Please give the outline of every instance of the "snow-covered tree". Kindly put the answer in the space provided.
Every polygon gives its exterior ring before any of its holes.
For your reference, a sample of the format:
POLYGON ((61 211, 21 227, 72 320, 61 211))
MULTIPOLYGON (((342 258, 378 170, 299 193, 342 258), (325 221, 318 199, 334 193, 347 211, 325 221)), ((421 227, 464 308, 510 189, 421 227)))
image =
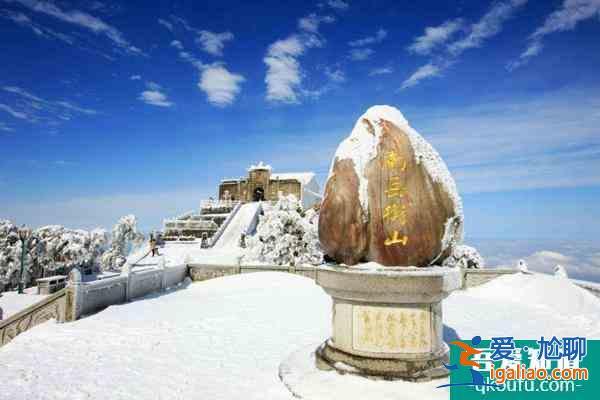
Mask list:
MULTIPOLYGON (((88 232, 84 230, 66 228, 59 225, 49 225, 32 230, 30 239, 27 243, 24 268, 24 279, 26 283, 55 272, 66 273, 73 267, 88 266, 94 268, 99 267, 99 260, 107 245, 107 236, 105 231, 98 229, 88 232)), ((21 265, 21 242, 18 236, 18 227, 8 221, 0 221, 0 279, 9 287, 13 287, 18 283, 21 265)))
POLYGON ((247 238, 247 246, 245 259, 279 265, 318 264, 322 262, 323 255, 318 241, 318 215, 312 210, 304 212, 300 203, 296 197, 291 194, 287 196, 280 196, 278 202, 272 207, 267 208, 259 220, 255 236, 247 238))
POLYGON ((474 269, 485 268, 485 263, 483 258, 476 249, 470 246, 464 245, 458 245, 453 247, 451 255, 444 261, 443 265, 445 266, 465 268, 472 268, 474 269))
POLYGON ((14 224, 7 220, 0 220, 0 286, 7 286, 11 287, 16 285, 18 281, 18 273, 20 266, 20 251, 21 247, 18 237, 18 227, 14 224))
POLYGON ((34 231, 34 235, 38 239, 38 243, 36 247, 36 262, 42 269, 42 275, 59 270, 66 272, 73 267, 77 266, 80 267, 85 266, 94 267, 98 267, 100 257, 107 245, 107 236, 105 231, 98 228, 90 232, 78 229, 71 229, 58 225, 52 225, 39 228, 34 231))
POLYGON ((112 240, 110 249, 102 255, 102 266, 103 270, 120 270, 126 261, 126 257, 132 244, 139 244, 143 239, 143 234, 139 233, 137 229, 137 221, 135 215, 127 215, 120 218, 113 228, 112 233, 112 240))

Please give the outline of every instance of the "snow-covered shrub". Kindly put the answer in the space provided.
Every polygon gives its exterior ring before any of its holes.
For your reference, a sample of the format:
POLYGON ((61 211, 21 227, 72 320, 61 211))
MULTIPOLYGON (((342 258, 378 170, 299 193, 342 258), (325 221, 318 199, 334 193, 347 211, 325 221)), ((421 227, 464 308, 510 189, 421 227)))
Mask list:
POLYGON ((280 196, 278 202, 272 207, 267 208, 259 220, 255 236, 247 238, 247 246, 245 259, 279 265, 320 264, 323 257, 318 238, 318 214, 310 210, 303 212, 301 204, 295 196, 291 194, 287 196, 280 196))
POLYGON ((444 261, 443 265, 445 266, 465 268, 472 268, 474 269, 485 268, 485 263, 483 258, 476 249, 470 246, 464 245, 456 245, 458 246, 453 246, 451 255, 444 261))
POLYGON ((17 284, 18 278, 17 273, 20 267, 20 254, 21 247, 18 238, 18 227, 14 224, 7 220, 0 220, 0 280, 1 286, 7 285, 11 287, 17 284))
POLYGON ((120 270, 126 261, 126 257, 132 244, 135 245, 143 241, 143 235, 137 231, 137 221, 135 215, 127 215, 120 218, 113 228, 112 233, 112 240, 110 249, 102 255, 102 261, 101 265, 103 270, 120 270))

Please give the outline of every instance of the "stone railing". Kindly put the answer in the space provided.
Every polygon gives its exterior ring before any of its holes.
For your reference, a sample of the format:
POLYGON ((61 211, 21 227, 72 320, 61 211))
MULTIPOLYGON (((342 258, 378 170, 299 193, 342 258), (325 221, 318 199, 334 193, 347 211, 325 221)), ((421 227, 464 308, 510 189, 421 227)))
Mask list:
POLYGON ((67 313, 68 303, 67 289, 62 289, 13 315, 7 319, 0 321, 0 346, 2 346, 10 341, 19 334, 35 326, 54 318, 58 322, 65 322, 67 313))
POLYGON ((188 275, 188 269, 186 264, 166 268, 163 263, 157 268, 135 268, 129 265, 125 266, 122 274, 118 276, 90 282, 82 282, 77 274, 72 275, 68 289, 73 298, 72 306, 69 310, 68 320, 75 320, 84 315, 90 314, 111 305, 123 303, 148 294, 166 289, 182 282, 188 275))
POLYGON ((249 265, 231 264, 227 265, 223 264, 191 263, 189 266, 189 272, 190 276, 193 281, 202 281, 224 276, 255 272, 285 272, 292 273, 314 279, 315 275, 316 267, 311 265, 291 266, 269 265, 249 265))
POLYGON ((234 219, 242 204, 240 202, 236 202, 234 207, 226 219, 210 239, 209 247, 213 247, 217 242, 231 222, 234 219))
POLYGON ((466 289, 472 287, 481 285, 490 281, 498 277, 509 274, 514 274, 519 272, 519 270, 510 268, 483 268, 481 269, 462 269, 462 289, 466 289))
POLYGON ((38 289, 38 294, 48 295, 54 293, 59 290, 66 286, 66 282, 67 276, 65 275, 56 275, 54 276, 37 279, 36 282, 38 289))

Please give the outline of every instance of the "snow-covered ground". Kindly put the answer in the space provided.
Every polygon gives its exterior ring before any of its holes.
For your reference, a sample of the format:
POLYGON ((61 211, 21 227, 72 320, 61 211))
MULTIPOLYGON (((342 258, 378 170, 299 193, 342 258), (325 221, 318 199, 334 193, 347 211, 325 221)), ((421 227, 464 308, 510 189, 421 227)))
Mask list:
POLYGON ((18 294, 16 291, 4 292, 0 294, 0 307, 3 311, 3 319, 6 319, 29 306, 47 297, 47 295, 37 295, 37 287, 32 287, 26 289, 24 294, 18 294))
MULTIPOLYGON (((0 350, 0 399, 193 399, 292 399, 291 395, 278 378, 278 369, 281 362, 300 349, 309 349, 329 336, 331 303, 329 297, 310 279, 290 274, 265 272, 230 276, 192 284, 184 289, 144 298, 131 303, 110 307, 102 312, 72 323, 56 324, 50 321, 20 335, 0 350)), ((517 274, 503 277, 477 288, 453 293, 444 303, 447 340, 457 336, 468 339, 473 336, 510 335, 521 338, 537 338, 543 335, 600 337, 600 301, 567 280, 550 276, 517 274)), ((368 399, 395 398, 410 392, 423 399, 440 397, 432 385, 366 381, 356 377, 343 377, 333 372, 315 371, 314 380, 335 387, 348 387, 346 400, 362 396, 368 387, 368 399)), ((333 393, 313 392, 327 398, 334 398, 333 393)))

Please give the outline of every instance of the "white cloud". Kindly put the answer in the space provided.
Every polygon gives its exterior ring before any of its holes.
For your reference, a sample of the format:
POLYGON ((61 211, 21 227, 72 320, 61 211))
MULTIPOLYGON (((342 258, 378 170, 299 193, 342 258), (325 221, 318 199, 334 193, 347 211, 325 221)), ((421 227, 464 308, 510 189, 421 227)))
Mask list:
POLYGON ((383 67, 381 68, 376 68, 372 70, 369 72, 369 76, 374 76, 379 75, 390 74, 394 72, 392 68, 390 67, 383 67))
POLYGON ((170 43, 170 47, 171 46, 180 50, 183 50, 183 46, 181 42, 178 40, 174 40, 170 43))
POLYGON ((141 78, 141 75, 132 75, 131 77, 130 75, 130 80, 141 80, 142 76, 141 78))
POLYGON ((374 44, 382 42, 387 36, 387 31, 383 29, 379 29, 375 35, 363 38, 348 42, 349 46, 353 47, 357 47, 374 44))
POLYGON ((326 5, 332 8, 333 9, 341 11, 345 11, 349 6, 348 2, 341 0, 328 0, 325 5, 324 3, 319 4, 320 7, 324 7, 326 5))
POLYGON ((408 47, 408 51, 423 55, 430 54, 433 49, 449 40, 452 36, 455 33, 462 28, 463 23, 462 19, 452 19, 454 20, 449 20, 438 26, 434 27, 426 27, 423 35, 416 38, 412 44, 408 47))
POLYGON ((298 21, 300 32, 283 39, 278 40, 270 45, 263 60, 267 67, 265 82, 267 86, 267 101, 294 104, 300 103, 301 95, 316 98, 328 89, 309 90, 302 87, 303 72, 298 58, 308 49, 322 47, 325 42, 320 35, 318 30, 321 23, 331 23, 335 21, 334 17, 311 14, 298 21))
POLYGON ((200 69, 204 68, 204 64, 198 59, 193 56, 193 55, 186 51, 180 51, 178 54, 181 59, 189 63, 195 67, 199 69, 200 69))
POLYGON ((25 120, 29 122, 37 122, 41 121, 50 124, 55 124, 61 121, 67 121, 71 119, 75 113, 79 114, 94 115, 98 113, 96 110, 85 108, 71 102, 65 100, 55 101, 47 100, 33 94, 19 87, 13 86, 3 86, 2 90, 13 95, 15 99, 14 106, 10 106, 3 104, 0 109, 19 119, 25 120))
POLYGON ((145 84, 148 89, 154 91, 158 91, 162 90, 162 89, 161 85, 155 82, 151 81, 147 81, 145 84))
POLYGON ((141 102, 142 101, 147 104, 162 107, 170 107, 174 104, 166 98, 168 97, 163 93, 157 90, 147 90, 142 92, 138 98, 141 102))
POLYGON ((302 30, 310 33, 317 34, 321 23, 331 23, 336 20, 331 16, 320 16, 316 14, 312 13, 312 14, 302 18, 298 21, 298 27, 302 30))
POLYGON ((33 11, 51 16, 60 20, 86 29, 96 34, 101 34, 105 36, 119 47, 131 53, 140 54, 144 54, 140 49, 130 44, 119 30, 112 26, 106 23, 100 19, 80 10, 64 10, 50 2, 45 2, 34 0, 4 0, 10 2, 16 2, 33 11))
POLYGON ((529 37, 529 45, 521 54, 518 60, 508 64, 507 69, 513 70, 527 63, 533 57, 540 53, 543 47, 542 41, 545 36, 552 33, 564 31, 573 30, 579 22, 595 17, 600 19, 600 0, 565 0, 560 8, 549 15, 541 26, 529 37))
POLYGON ((28 115, 26 113, 15 110, 11 107, 8 105, 0 103, 0 110, 4 111, 13 117, 19 119, 28 120, 30 119, 28 115))
POLYGON ((198 85, 200 89, 207 93, 208 101, 212 104, 220 107, 224 107, 232 104, 241 90, 240 84, 246 80, 243 76, 229 72, 223 65, 214 65, 204 68, 201 74, 201 79, 198 85))
POLYGON ((158 21, 159 24, 163 26, 170 31, 173 32, 174 28, 173 24, 170 22, 161 18, 159 18, 158 21))
POLYGON ((283 40, 279 40, 270 45, 264 61, 268 67, 265 81, 267 85, 267 99, 271 101, 278 101, 286 103, 297 103, 298 101, 296 90, 301 85, 301 77, 300 66, 297 57, 303 53, 305 49, 298 36, 294 35, 283 40))
POLYGON ((75 111, 83 114, 92 115, 96 115, 98 111, 81 107, 80 107, 70 102, 66 101, 58 101, 55 103, 69 110, 75 111))
POLYGON ((436 59, 421 67, 416 71, 407 79, 403 82, 402 89, 414 86, 424 79, 440 75, 442 71, 455 64, 459 56, 466 50, 482 46, 485 41, 501 32, 504 23, 513 16, 517 9, 526 4, 528 0, 504 0, 506 1, 494 3, 487 13, 482 16, 478 22, 470 25, 467 29, 467 35, 447 45, 445 54, 439 55, 436 59))
POLYGON ((161 228, 161 221, 166 216, 180 214, 182 210, 188 210, 196 206, 199 199, 207 198, 212 194, 212 190, 195 190, 184 189, 176 191, 157 193, 126 193, 92 197, 75 197, 58 200, 40 201, 25 203, 10 199, 2 199, 3 209, 2 217, 33 226, 39 226, 51 224, 60 224, 76 228, 91 229, 102 226, 108 229, 123 215, 132 213, 136 215, 142 228, 150 228, 157 229, 161 228))
POLYGON ((571 187, 600 185, 600 116, 597 111, 600 106, 600 96, 597 88, 583 89, 562 89, 536 97, 514 98, 476 105, 447 108, 404 110, 412 125, 427 137, 440 153, 457 180, 459 189, 464 193, 560 187, 571 187))
POLYGON ((411 87, 417 84, 423 80, 440 75, 440 68, 433 64, 429 63, 429 64, 424 65, 419 68, 407 79, 403 83, 401 88, 404 89, 411 87))
POLYGON ((468 49, 473 48, 480 47, 486 39, 496 35, 500 32, 505 21, 512 17, 515 11, 520 7, 527 3, 527 0, 511 0, 503 2, 497 3, 476 23, 470 27, 470 33, 465 37, 449 45, 448 49, 450 53, 456 56, 468 49))
POLYGON ((369 58, 374 52, 372 49, 368 48, 356 48, 350 50, 350 54, 349 55, 350 59, 357 61, 363 61, 369 58))
POLYGON ((34 95, 21 88, 14 86, 4 86, 2 89, 7 92, 16 94, 27 99, 42 103, 46 101, 37 96, 34 95))
POLYGON ((329 68, 329 67, 325 69, 325 73, 326 75, 331 81, 339 83, 344 82, 346 79, 344 71, 343 71, 339 68, 329 68))
MULTIPOLYGON (((200 71, 200 79, 198 86, 207 96, 209 103, 218 107, 225 107, 232 104, 241 91, 241 85, 245 80, 244 76, 230 72, 226 67, 224 63, 205 64, 190 53, 184 50, 183 45, 178 41, 172 41, 172 46, 181 50, 178 54, 181 59, 191 64, 200 71)), ((213 34, 202 36, 202 32, 207 33, 207 31, 197 31, 188 24, 184 19, 180 21, 187 29, 200 34, 200 38, 204 38, 201 44, 207 52, 217 55, 221 53, 224 42, 231 39, 224 39, 223 34, 213 34), (221 35, 220 37, 210 36, 212 35, 221 35)))
POLYGON ((196 40, 203 50, 208 53, 215 56, 221 56, 226 42, 234 39, 234 35, 230 32, 215 33, 210 31, 202 30, 196 40))
POLYGON ((0 122, 0 131, 11 132, 15 131, 14 130, 14 129, 3 122, 0 122))
POLYGON ((37 36, 49 39, 57 39, 69 44, 74 44, 75 40, 72 36, 58 32, 34 22, 26 15, 20 12, 13 12, 9 10, 0 10, 0 17, 6 18, 23 27, 31 29, 37 36))

